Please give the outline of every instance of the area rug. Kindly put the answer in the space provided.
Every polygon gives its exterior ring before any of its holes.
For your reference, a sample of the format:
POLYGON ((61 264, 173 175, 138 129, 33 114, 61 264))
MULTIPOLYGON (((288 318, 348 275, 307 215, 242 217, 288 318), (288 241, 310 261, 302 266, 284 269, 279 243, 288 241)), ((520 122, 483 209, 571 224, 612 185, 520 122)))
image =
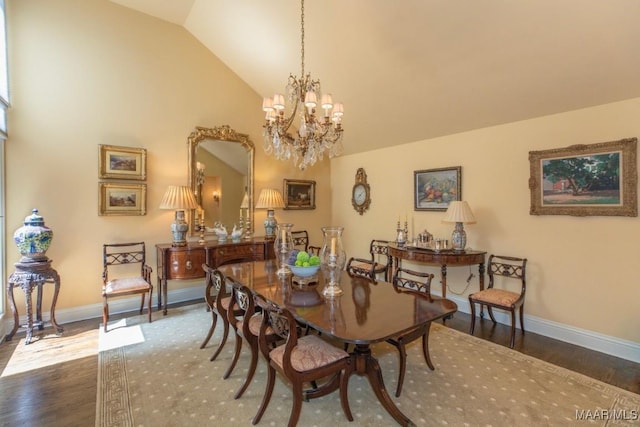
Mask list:
MULTIPOLYGON (((408 347, 408 364, 402 396, 392 400, 417 426, 506 426, 639 425, 640 396, 435 323, 430 340, 431 356, 436 369, 430 372, 422 356, 419 341, 408 347)), ((145 340, 99 352, 98 392, 96 408, 96 426, 249 426, 263 396, 266 373, 265 363, 261 360, 251 385, 240 399, 234 400, 233 395, 245 379, 250 353, 246 347, 232 375, 226 380, 221 379, 231 360, 234 336, 230 337, 223 351, 215 361, 208 361, 222 334, 220 324, 206 349, 199 348, 211 322, 211 314, 206 312, 204 304, 169 309, 169 314, 148 324, 144 315, 127 319, 127 327, 140 327, 145 340)), ((388 426, 397 424, 378 402, 366 378, 353 375, 349 383, 349 400, 355 422, 349 423, 344 416, 337 393, 303 403, 299 426, 388 426)), ((287 424, 291 407, 291 393, 288 386, 278 377, 272 399, 259 425, 282 426, 287 424)), ((382 342, 374 346, 374 353, 380 363, 386 387, 393 396, 396 387, 398 363, 397 350, 382 342)))

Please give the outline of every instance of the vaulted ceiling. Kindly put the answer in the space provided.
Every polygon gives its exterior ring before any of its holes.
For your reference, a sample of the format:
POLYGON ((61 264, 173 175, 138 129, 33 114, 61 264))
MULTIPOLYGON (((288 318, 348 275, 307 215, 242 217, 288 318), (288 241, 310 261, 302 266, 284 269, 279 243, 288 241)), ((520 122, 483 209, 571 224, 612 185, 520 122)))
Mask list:
MULTIPOLYGON (((628 0, 307 0, 305 4, 305 71, 321 80, 323 90, 345 104, 345 153, 353 153, 633 98, 640 96, 640 0, 628 0)), ((289 73, 300 76, 300 2, 293 0, 110 0, 116 3, 182 26, 199 40, 262 97, 283 91, 289 73)))

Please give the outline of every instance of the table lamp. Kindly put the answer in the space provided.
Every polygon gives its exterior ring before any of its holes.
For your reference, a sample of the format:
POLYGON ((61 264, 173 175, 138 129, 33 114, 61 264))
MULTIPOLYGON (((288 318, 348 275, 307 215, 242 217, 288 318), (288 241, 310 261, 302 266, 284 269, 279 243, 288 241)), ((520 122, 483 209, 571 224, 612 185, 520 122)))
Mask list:
POLYGON ((189 226, 185 219, 185 209, 196 209, 199 207, 194 194, 190 187, 186 186, 180 186, 172 185, 167 188, 159 207, 161 209, 170 209, 175 210, 175 221, 171 224, 171 229, 173 236, 173 246, 183 246, 187 244, 186 240, 186 236, 189 226))
POLYGON ((267 216, 264 222, 265 230, 265 238, 270 239, 275 237, 275 232, 277 225, 277 221, 274 215, 274 209, 284 208, 284 200, 282 194, 277 189, 262 189, 255 207, 257 209, 267 209, 267 216))
POLYGON ((452 233, 452 249, 459 252, 464 251, 466 244, 466 233, 463 227, 463 223, 477 223, 474 215, 466 201, 454 201, 449 204, 444 220, 444 222, 453 222, 457 225, 452 233))

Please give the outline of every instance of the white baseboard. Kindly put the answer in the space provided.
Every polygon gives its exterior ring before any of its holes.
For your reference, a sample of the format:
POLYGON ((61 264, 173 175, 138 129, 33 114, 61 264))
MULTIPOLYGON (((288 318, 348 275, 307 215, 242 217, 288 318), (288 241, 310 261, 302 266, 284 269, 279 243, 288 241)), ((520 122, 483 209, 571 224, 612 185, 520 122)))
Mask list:
MULTIPOLYGON (((635 362, 640 364, 640 343, 625 340, 586 330, 525 314, 526 330, 538 334, 635 362)), ((59 324, 102 317, 102 303, 90 305, 58 310, 56 312, 56 319, 59 324)), ((169 301, 173 303, 200 299, 204 301, 202 286, 198 286, 169 291, 169 301)), ((110 300, 110 314, 129 312, 138 310, 140 302, 139 297, 110 300)), ((452 294, 446 297, 457 303, 459 312, 470 313, 469 300, 452 294)), ((14 321, 8 312, 0 323, 1 338, 11 329, 14 321)), ((510 317, 507 313, 496 310, 494 314, 497 322, 510 326, 510 317)), ((154 294, 154 307, 153 316, 162 316, 161 312, 156 309, 157 298, 154 294)), ((43 314, 45 321, 49 320, 49 311, 43 314)), ((22 315, 21 324, 26 323, 26 319, 22 315)))
MULTIPOLYGON (((524 317, 525 325, 525 330, 534 333, 583 347, 628 360, 636 363, 640 363, 640 343, 633 342, 587 330, 529 315, 525 313, 524 317)), ((447 295, 447 298, 455 302, 458 306, 458 311, 470 314, 470 307, 468 299, 453 295, 447 295)), ((498 310, 494 310, 494 316, 497 322, 510 326, 511 322, 509 313, 498 310)), ((519 330, 519 320, 517 326, 519 330)))

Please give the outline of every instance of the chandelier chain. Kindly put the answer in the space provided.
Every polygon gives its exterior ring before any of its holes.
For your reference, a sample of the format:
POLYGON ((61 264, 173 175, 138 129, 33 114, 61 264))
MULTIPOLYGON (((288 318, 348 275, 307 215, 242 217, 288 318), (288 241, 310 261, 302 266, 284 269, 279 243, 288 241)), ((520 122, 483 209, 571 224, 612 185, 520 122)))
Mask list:
POLYGON ((304 38, 304 0, 302 0, 301 3, 301 75, 301 79, 304 79, 304 59, 305 55, 304 38))

